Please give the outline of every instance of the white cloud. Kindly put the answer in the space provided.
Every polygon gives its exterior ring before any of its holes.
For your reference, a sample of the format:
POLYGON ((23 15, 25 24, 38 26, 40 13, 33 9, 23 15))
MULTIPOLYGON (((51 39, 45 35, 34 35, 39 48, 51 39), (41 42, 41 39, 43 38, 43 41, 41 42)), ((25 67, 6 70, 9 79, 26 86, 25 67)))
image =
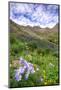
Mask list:
POLYGON ((58 6, 56 5, 48 5, 36 4, 32 4, 18 3, 10 3, 10 19, 17 23, 17 24, 27 26, 25 25, 35 26, 39 26, 43 28, 47 27, 52 28, 58 23, 58 6))

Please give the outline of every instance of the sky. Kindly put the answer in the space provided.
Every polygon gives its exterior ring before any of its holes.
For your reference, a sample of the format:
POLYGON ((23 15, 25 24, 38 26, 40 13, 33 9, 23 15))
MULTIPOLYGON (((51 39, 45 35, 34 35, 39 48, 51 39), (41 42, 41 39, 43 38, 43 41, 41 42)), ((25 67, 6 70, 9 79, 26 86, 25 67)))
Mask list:
POLYGON ((45 4, 41 4, 31 3, 33 4, 27 3, 12 3, 11 1, 10 6, 10 19, 16 23, 20 25, 27 26, 28 25, 29 26, 33 26, 31 27, 35 26, 38 26, 42 28, 52 28, 59 22, 58 19, 58 5, 53 5, 45 4))

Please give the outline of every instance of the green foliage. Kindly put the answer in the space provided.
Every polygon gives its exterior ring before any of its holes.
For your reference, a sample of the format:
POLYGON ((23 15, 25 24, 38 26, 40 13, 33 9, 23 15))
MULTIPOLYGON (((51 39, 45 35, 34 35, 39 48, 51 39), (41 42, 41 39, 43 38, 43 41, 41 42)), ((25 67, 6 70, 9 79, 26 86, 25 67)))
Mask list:
MULTIPOLYGON (((33 38, 29 36, 28 33, 26 35, 28 35, 28 36, 25 36, 25 33, 24 30, 20 32, 17 30, 16 32, 12 32, 10 34, 10 41, 9 56, 10 56, 9 59, 10 59, 9 63, 10 61, 9 66, 10 64, 9 68, 10 72, 9 73, 9 81, 10 81, 9 85, 10 83, 9 87, 21 87, 30 86, 34 86, 49 85, 54 85, 59 84, 59 80, 58 77, 59 79, 58 72, 59 72, 58 67, 58 51, 57 46, 56 46, 58 42, 57 35, 54 34, 54 35, 48 37, 48 41, 46 40, 42 40, 33 38), (25 80, 23 77, 22 80, 18 82, 19 81, 16 81, 14 77, 15 75, 15 69, 19 67, 14 67, 14 65, 13 61, 14 61, 18 60, 20 56, 22 57, 33 64, 35 69, 36 69, 37 66, 39 69, 40 70, 34 73, 35 74, 30 74, 29 78, 27 79, 29 80, 25 80), (24 33, 24 35, 22 34, 24 33)), ((18 28, 16 28, 15 27, 17 26, 13 25, 14 26, 16 26, 12 28, 13 29, 15 28, 15 30, 14 31, 18 28)), ((41 35, 43 36, 42 33, 41 35)))
POLYGON ((36 86, 45 85, 58 84, 58 61, 57 57, 58 53, 55 53, 51 51, 51 50, 47 48, 44 49, 36 46, 38 45, 33 42, 32 43, 24 41, 19 40, 15 38, 11 37, 11 39, 10 44, 11 42, 10 51, 10 64, 12 64, 12 61, 15 60, 15 59, 21 57, 19 56, 25 57, 23 58, 34 64, 34 67, 38 66, 40 70, 34 74, 29 76, 29 79, 27 81, 23 79, 21 81, 17 82, 14 77, 15 73, 15 69, 16 68, 12 67, 13 65, 10 67, 10 87, 16 87, 31 86, 36 86), (41 83, 40 78, 41 77, 43 77, 43 81, 41 83), (52 65, 49 64, 52 63, 52 65))

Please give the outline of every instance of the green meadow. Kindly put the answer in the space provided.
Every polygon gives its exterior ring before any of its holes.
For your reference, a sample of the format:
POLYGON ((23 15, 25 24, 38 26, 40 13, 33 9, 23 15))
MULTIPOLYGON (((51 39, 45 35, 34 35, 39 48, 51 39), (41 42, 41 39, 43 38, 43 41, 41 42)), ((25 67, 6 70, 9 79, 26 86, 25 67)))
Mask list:
POLYGON ((24 87, 39 86, 54 85, 58 85, 59 83, 59 62, 58 47, 59 46, 58 43, 58 25, 56 25, 53 29, 49 29, 47 28, 43 29, 38 27, 34 27, 26 26, 27 27, 23 26, 20 26, 11 21, 9 21, 9 42, 10 40, 9 45, 9 87, 24 87), (39 69, 38 71, 33 74, 30 74, 28 80, 24 80, 24 79, 23 77, 21 81, 16 81, 14 77, 15 75, 15 68, 16 70, 19 66, 19 63, 18 62, 20 57, 22 57, 29 62, 33 64, 35 69, 36 69, 37 66, 39 69))

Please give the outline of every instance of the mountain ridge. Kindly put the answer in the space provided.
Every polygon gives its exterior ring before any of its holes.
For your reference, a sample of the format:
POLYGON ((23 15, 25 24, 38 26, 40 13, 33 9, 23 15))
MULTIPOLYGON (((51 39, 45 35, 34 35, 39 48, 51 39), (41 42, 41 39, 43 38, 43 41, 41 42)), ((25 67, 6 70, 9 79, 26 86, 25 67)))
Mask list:
POLYGON ((47 39, 49 35, 50 36, 53 34, 57 34, 58 37, 58 24, 52 29, 45 28, 45 29, 37 27, 33 27, 33 28, 29 26, 21 26, 10 20, 9 21, 9 22, 11 26, 12 29, 9 31, 15 31, 16 29, 19 34, 21 31, 24 36, 25 34, 31 36, 32 37, 36 37, 40 39, 47 39), (19 32, 19 30, 20 30, 20 31, 19 32))
POLYGON ((49 27, 43 28, 39 26, 33 26, 33 27, 29 25, 25 26, 24 25, 20 25, 10 19, 9 20, 9 21, 18 25, 19 26, 23 27, 27 28, 25 27, 29 28, 33 28, 36 29, 34 28, 45 29, 49 29, 50 30, 56 27, 57 29, 59 24, 58 22, 53 28, 47 28, 49 27))

